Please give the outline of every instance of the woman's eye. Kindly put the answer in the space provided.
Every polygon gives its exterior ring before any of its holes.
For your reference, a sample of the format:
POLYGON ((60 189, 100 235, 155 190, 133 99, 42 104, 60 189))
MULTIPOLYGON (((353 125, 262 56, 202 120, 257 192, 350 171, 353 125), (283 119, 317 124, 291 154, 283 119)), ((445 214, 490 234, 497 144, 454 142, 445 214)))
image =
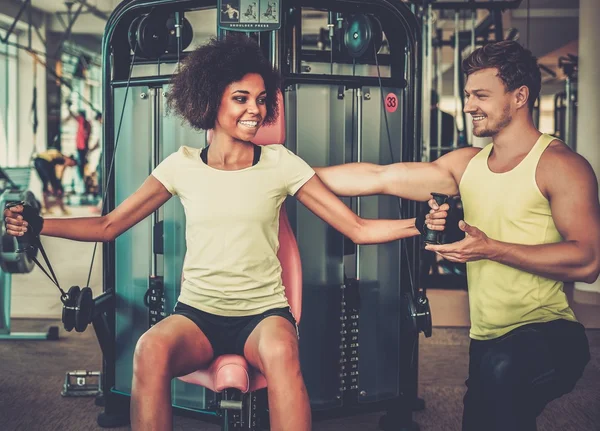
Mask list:
POLYGON ((241 103, 245 103, 246 102, 246 98, 244 97, 236 97, 235 100, 241 103))
POLYGON ((264 105, 266 102, 266 98, 261 98, 257 100, 258 104, 264 105))

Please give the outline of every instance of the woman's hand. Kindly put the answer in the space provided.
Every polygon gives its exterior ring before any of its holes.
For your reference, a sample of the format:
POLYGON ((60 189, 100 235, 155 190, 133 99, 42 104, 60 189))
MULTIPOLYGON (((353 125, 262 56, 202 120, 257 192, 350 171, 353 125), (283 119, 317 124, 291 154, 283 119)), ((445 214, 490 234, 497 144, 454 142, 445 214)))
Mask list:
POLYGON ((448 215, 449 208, 450 208, 448 203, 439 206, 433 198, 428 201, 428 203, 431 209, 430 209, 429 213, 425 215, 425 223, 428 229, 438 231, 442 231, 445 229, 446 219, 448 215))
POLYGON ((4 214, 5 230, 8 234, 15 236, 22 236, 27 232, 29 224, 23 217, 23 212, 24 208, 22 204, 18 204, 4 210, 4 214))

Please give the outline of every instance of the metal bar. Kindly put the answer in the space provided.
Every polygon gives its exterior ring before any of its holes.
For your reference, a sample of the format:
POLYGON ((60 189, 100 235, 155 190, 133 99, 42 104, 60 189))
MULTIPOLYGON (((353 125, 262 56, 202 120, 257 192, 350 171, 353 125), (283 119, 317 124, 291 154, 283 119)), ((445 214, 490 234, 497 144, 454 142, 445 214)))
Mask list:
MULTIPOLYGON (((157 165, 158 158, 160 125, 159 112, 159 92, 162 88, 152 88, 148 90, 152 97, 151 104, 151 126, 152 134, 150 142, 151 147, 150 152, 150 171, 152 171, 157 165)), ((156 240, 154 237, 154 227, 158 221, 158 210, 154 211, 152 219, 153 221, 150 227, 150 231, 151 247, 150 251, 151 257, 151 262, 150 277, 156 276, 157 266, 157 256, 155 252, 155 246, 156 240)))
POLYGON ((87 7, 87 11, 91 12, 93 15, 97 17, 107 21, 109 19, 109 15, 98 9, 94 6, 89 4, 90 3, 86 0, 75 0, 76 2, 81 4, 82 5, 87 7))
POLYGON ((55 49, 54 56, 56 57, 62 49, 63 46, 65 41, 70 38, 71 34, 72 28, 74 24, 78 18, 82 10, 84 5, 80 3, 80 5, 73 17, 70 19, 68 27, 65 32, 65 33, 59 43, 56 50, 55 49))
POLYGON ((571 139, 572 117, 572 106, 571 102, 572 96, 572 82, 570 76, 567 76, 565 83, 565 112, 564 135, 564 140, 567 145, 573 148, 573 143, 571 139))
MULTIPOLYGON (((362 160, 362 132, 363 110, 363 93, 360 87, 356 89, 357 107, 357 161, 359 164, 362 160)), ((356 280, 359 281, 360 277, 361 246, 356 243, 355 263, 356 267, 356 280)), ((361 216, 361 198, 359 195, 356 199, 356 210, 359 217, 361 216)))
POLYGON ((527 10, 516 10, 512 12, 512 18, 524 19, 531 18, 579 18, 579 8, 534 8, 530 9, 529 16, 527 10))
POLYGON ((44 46, 46 45, 46 41, 44 37, 42 35, 39 29, 39 28, 34 26, 34 28, 38 37, 44 46))
POLYGON ((461 10, 482 9, 503 11, 507 9, 515 9, 519 7, 522 1, 522 0, 491 1, 485 2, 472 0, 460 2, 461 1, 443 2, 438 3, 434 1, 431 5, 434 10, 461 10))
POLYGON ((474 9, 471 14, 471 27, 472 25, 471 32, 471 51, 472 53, 475 49, 475 45, 476 19, 476 12, 474 9))
MULTIPOLYGON (((8 43, 5 46, 5 71, 6 69, 5 80, 4 92, 5 98, 5 108, 4 112, 5 116, 4 120, 5 128, 4 126, 5 134, 5 142, 9 143, 9 130, 8 126, 9 122, 9 115, 8 108, 10 100, 9 99, 9 73, 10 69, 9 67, 10 61, 8 53, 8 43)), ((8 167, 9 149, 9 145, 6 145, 5 148, 6 152, 5 157, 6 164, 8 167)))
POLYGON ((5 36, 2 40, 2 42, 6 43, 6 42, 14 30, 16 26, 16 25, 25 9, 29 4, 31 0, 25 0, 15 18, 14 19, 5 36))
POLYGON ((436 84, 437 101, 436 112, 437 130, 436 128, 437 135, 436 154, 439 158, 441 154, 442 142, 442 114, 440 104, 443 91, 443 74, 441 65, 442 57, 442 48, 438 47, 436 50, 437 53, 436 70, 437 75, 436 80, 436 84))
POLYGON ((41 51, 35 50, 23 45, 14 42, 6 41, 2 41, 5 45, 12 46, 38 55, 46 56, 46 53, 41 51))
POLYGON ((57 19, 66 31, 67 28, 67 25, 65 21, 63 19, 60 13, 56 13, 55 15, 57 19))
POLYGON ((500 41, 504 40, 503 30, 502 17, 501 11, 496 10, 492 12, 494 20, 494 29, 495 39, 496 41, 500 41))
MULTIPOLYGON (((292 74, 284 77, 285 85, 300 83, 313 84, 338 85, 344 85, 349 88, 357 88, 365 86, 379 86, 379 82, 378 77, 369 77, 343 76, 339 76, 308 74, 292 74)), ((381 78, 382 87, 406 88, 407 84, 406 79, 397 77, 399 78, 381 78)))
MULTIPOLYGON (((459 96, 458 91, 459 70, 460 56, 459 30, 459 11, 457 10, 455 11, 454 30, 455 34, 454 59, 454 74, 453 78, 454 102, 455 102, 454 106, 455 122, 458 117, 458 100, 459 96)), ((455 124, 454 131, 454 145, 458 140, 458 128, 455 124)))
POLYGON ((28 8, 28 45, 31 50, 32 47, 32 8, 30 4, 28 8))

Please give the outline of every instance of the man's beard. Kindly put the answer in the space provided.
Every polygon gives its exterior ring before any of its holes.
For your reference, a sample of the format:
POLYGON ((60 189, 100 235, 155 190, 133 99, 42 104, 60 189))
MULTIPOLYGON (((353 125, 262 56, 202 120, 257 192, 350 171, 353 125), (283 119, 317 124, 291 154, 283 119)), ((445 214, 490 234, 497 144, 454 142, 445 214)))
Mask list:
POLYGON ((506 106, 501 117, 496 124, 489 128, 482 128, 478 129, 474 128, 473 130, 473 134, 478 137, 492 137, 496 135, 512 121, 512 117, 510 114, 510 110, 509 106, 506 106))

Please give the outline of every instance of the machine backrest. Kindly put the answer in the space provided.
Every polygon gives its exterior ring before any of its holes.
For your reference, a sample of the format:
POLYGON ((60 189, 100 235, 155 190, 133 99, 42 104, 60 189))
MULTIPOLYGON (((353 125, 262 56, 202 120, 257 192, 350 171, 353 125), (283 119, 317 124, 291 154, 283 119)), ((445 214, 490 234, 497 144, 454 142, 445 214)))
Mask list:
MULTIPOLYGON (((279 221, 279 241, 280 247, 278 253, 278 257, 282 267, 282 278, 287 298, 296 321, 300 323, 302 303, 302 271, 299 251, 295 237, 288 219, 284 204, 282 204, 279 221)), ((258 145, 272 145, 283 144, 285 141, 285 114, 282 94, 278 93, 279 115, 276 121, 271 125, 261 127, 252 141, 258 145)), ((207 131, 207 141, 209 145, 212 140, 212 130, 207 131)))

